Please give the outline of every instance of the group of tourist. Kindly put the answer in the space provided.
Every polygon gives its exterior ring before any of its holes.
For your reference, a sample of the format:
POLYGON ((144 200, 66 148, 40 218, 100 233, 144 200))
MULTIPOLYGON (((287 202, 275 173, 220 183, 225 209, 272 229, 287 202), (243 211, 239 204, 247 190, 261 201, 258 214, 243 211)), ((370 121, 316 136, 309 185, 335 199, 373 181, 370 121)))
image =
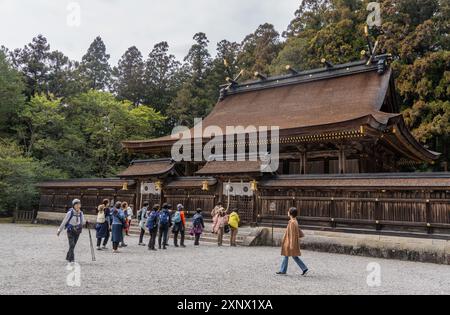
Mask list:
MULTIPOLYGON (((158 203, 150 207, 149 203, 145 202, 142 209, 138 211, 137 216, 141 232, 139 238, 139 246, 146 246, 152 251, 156 251, 156 240, 159 249, 166 250, 169 245, 169 233, 171 228, 175 247, 185 247, 185 234, 187 227, 187 222, 184 206, 179 203, 174 211, 171 204, 166 203, 161 207, 158 203), (148 245, 144 244, 144 237, 147 230, 150 237, 148 245)), ((106 250, 110 235, 114 253, 119 253, 118 248, 127 246, 124 241, 125 237, 128 233, 133 215, 132 207, 125 202, 116 202, 112 208, 109 200, 104 200, 102 204, 98 206, 97 211, 96 233, 98 250, 106 250)), ((283 275, 287 273, 289 257, 292 257, 301 269, 304 276, 308 273, 308 268, 298 256, 301 256, 299 240, 305 234, 300 230, 297 219, 298 213, 297 208, 290 208, 288 214, 290 220, 282 242, 282 253, 283 259, 280 271, 276 274, 283 275)), ((212 233, 217 234, 218 246, 222 246, 224 234, 231 233, 230 246, 237 246, 237 237, 240 220, 238 208, 229 213, 220 202, 211 212, 212 222, 212 233)), ((69 243, 69 250, 65 259, 72 264, 75 260, 74 250, 85 222, 80 199, 75 199, 72 203, 72 208, 68 211, 57 232, 58 237, 65 228, 69 243)), ((199 207, 193 217, 190 233, 195 238, 194 245, 198 246, 205 227, 202 211, 199 207)))

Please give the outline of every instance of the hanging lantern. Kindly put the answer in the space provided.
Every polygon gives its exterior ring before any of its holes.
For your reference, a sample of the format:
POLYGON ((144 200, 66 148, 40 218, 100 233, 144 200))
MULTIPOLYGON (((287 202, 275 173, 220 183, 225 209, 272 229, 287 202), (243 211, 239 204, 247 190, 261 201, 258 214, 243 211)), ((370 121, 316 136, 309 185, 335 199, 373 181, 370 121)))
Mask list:
POLYGON ((202 182, 202 191, 209 191, 209 184, 207 180, 206 180, 202 182))
POLYGON ((155 181, 155 187, 156 191, 157 191, 161 192, 162 190, 162 183, 161 181, 157 181, 156 183, 155 181))
POLYGON ((251 190, 254 192, 258 190, 258 184, 256 180, 253 180, 251 183, 251 190))
POLYGON ((128 189, 128 183, 126 182, 124 182, 122 188, 122 190, 127 191, 128 189))

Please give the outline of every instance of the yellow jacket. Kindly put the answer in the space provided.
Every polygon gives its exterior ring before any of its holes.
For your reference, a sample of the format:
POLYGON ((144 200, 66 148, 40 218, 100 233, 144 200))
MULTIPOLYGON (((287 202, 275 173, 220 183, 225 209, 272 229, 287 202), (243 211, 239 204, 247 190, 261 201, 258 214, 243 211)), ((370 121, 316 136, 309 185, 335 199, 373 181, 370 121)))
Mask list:
POLYGON ((239 227, 240 219, 240 218, 238 214, 239 213, 233 212, 230 215, 229 220, 229 224, 231 228, 235 228, 235 229, 239 227))

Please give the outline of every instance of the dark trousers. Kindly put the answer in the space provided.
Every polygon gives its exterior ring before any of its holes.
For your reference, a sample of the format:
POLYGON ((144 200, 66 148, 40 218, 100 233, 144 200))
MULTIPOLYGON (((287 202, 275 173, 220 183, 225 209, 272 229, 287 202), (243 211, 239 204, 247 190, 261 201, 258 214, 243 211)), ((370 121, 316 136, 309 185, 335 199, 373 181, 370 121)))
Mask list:
POLYGON ((173 242, 175 246, 178 246, 178 234, 180 234, 180 245, 183 246, 184 246, 184 239, 185 235, 184 231, 184 227, 181 227, 179 230, 173 233, 173 242))
POLYGON ((140 228, 142 229, 141 230, 139 240, 139 244, 143 244, 143 240, 145 233, 145 229, 140 228))
POLYGON ((69 245, 69 249, 66 258, 66 260, 70 262, 74 262, 75 260, 75 253, 74 255, 75 248, 79 238, 79 234, 73 231, 68 231, 67 233, 69 245))
MULTIPOLYGON (((110 232, 108 231, 105 238, 103 240, 103 245, 105 248, 109 240, 110 236, 110 232)), ((100 247, 102 242, 102 238, 97 238, 97 247, 100 247)))
POLYGON ((195 246, 199 246, 199 242, 200 240, 201 234, 195 234, 195 242, 194 244, 195 246))
POLYGON ((155 249, 156 239, 158 230, 159 229, 155 228, 151 230, 149 230, 150 236, 150 238, 148 246, 151 249, 155 249))
POLYGON ((160 226, 159 229, 158 242, 159 248, 161 248, 163 244, 164 248, 166 248, 168 242, 169 226, 160 226))
POLYGON ((222 246, 223 244, 224 231, 224 227, 220 227, 218 231, 218 246, 222 246))

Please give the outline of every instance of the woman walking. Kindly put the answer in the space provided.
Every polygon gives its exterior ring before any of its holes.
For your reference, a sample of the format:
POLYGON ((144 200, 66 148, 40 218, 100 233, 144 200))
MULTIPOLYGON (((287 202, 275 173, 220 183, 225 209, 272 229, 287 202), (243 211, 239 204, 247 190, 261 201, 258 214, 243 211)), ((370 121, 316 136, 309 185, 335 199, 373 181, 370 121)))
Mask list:
POLYGON ((106 249, 106 245, 109 239, 109 235, 110 225, 107 217, 106 210, 106 206, 102 203, 97 209, 96 233, 97 243, 97 250, 102 250, 101 243, 102 245, 102 239, 104 239, 103 244, 103 249, 106 249))
POLYGON ((145 244, 143 241, 144 236, 146 231, 146 226, 148 215, 150 214, 151 210, 149 207, 149 203, 147 202, 146 201, 143 205, 143 207, 138 213, 138 218, 140 230, 139 245, 140 246, 145 246, 145 244))
POLYGON ((150 250, 154 251, 158 250, 155 247, 158 230, 159 222, 160 209, 160 205, 156 203, 153 207, 152 211, 148 214, 146 225, 149 231, 150 237, 148 248, 150 250))
POLYGON ((205 227, 203 218, 202 213, 202 209, 198 208, 196 211, 196 213, 193 218, 193 226, 190 233, 192 235, 195 237, 195 241, 194 245, 199 247, 199 241, 205 227))
POLYGON ((223 245, 223 237, 225 233, 225 226, 228 225, 228 218, 229 218, 225 210, 222 208, 223 209, 219 212, 217 221, 218 233, 218 245, 219 247, 223 245))
POLYGON ((230 246, 235 247, 237 246, 237 238, 238 230, 240 222, 240 218, 238 212, 239 212, 238 209, 235 208, 230 215, 229 220, 229 224, 231 231, 231 235, 230 246))
POLYGON ((122 209, 121 204, 120 202, 117 202, 113 210, 112 215, 113 220, 112 223, 112 235, 113 249, 113 253, 118 253, 118 250, 119 244, 123 242, 123 232, 125 221, 125 216, 122 209))
POLYGON ((75 256, 74 252, 80 235, 82 232, 82 228, 84 220, 84 216, 81 210, 81 201, 78 199, 74 199, 72 203, 72 208, 68 211, 57 232, 58 237, 59 237, 63 229, 67 230, 67 234, 69 245, 69 249, 66 256, 66 260, 70 263, 75 263, 75 256))
POLYGON ((282 242, 282 251, 281 255, 284 256, 280 270, 277 274, 282 275, 286 275, 288 268, 289 257, 292 257, 301 269, 303 273, 302 274, 304 277, 308 272, 308 268, 300 258, 301 254, 299 240, 303 236, 303 232, 300 231, 297 219, 298 214, 298 210, 295 208, 290 208, 288 213, 290 220, 282 242))
POLYGON ((123 202, 121 206, 121 208, 124 218, 123 230, 122 241, 120 245, 120 247, 125 247, 129 246, 125 243, 125 236, 128 236, 129 222, 128 208, 128 204, 127 202, 123 202))
POLYGON ((174 235, 174 246, 179 248, 178 243, 178 236, 180 233, 180 246, 184 248, 186 247, 184 243, 185 239, 185 222, 186 224, 185 218, 184 207, 182 204, 178 204, 180 205, 177 205, 177 209, 172 218, 173 226, 172 231, 174 235))
POLYGON ((219 202, 214 208, 211 212, 211 217, 213 222, 212 227, 212 232, 213 234, 217 234, 219 230, 218 220, 219 216, 219 215, 224 209, 222 205, 223 204, 219 202))

